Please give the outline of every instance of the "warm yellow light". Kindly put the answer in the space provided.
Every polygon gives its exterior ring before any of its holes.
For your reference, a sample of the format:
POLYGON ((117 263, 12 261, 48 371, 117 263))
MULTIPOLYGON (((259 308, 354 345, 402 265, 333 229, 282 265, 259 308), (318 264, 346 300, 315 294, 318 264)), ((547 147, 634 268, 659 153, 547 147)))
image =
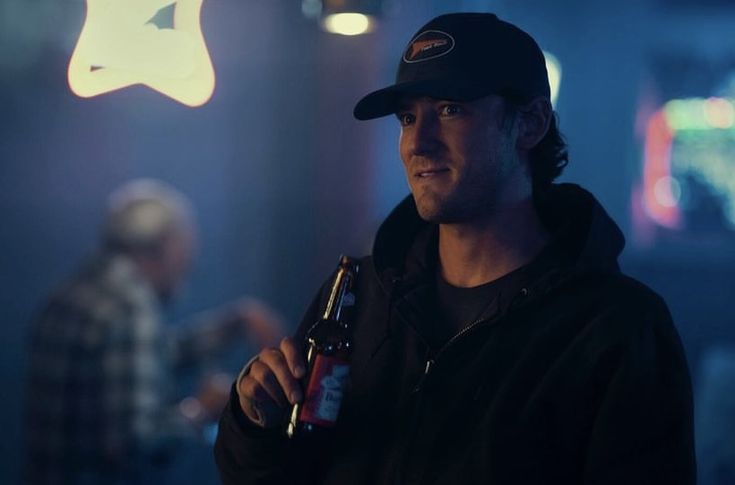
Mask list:
POLYGON ((327 15, 323 20, 323 26, 326 31, 337 34, 352 36, 367 33, 373 30, 375 22, 374 19, 367 15, 356 13, 339 13, 327 15))
POLYGON ((186 105, 194 107, 202 105, 210 99, 215 87, 214 71, 202 32, 200 20, 202 0, 87 0, 87 15, 69 64, 68 79, 71 90, 80 97, 90 97, 137 84, 143 84, 186 105), (149 22, 159 11, 174 4, 173 28, 160 28, 149 22))
POLYGON ((551 100, 552 105, 556 105, 560 87, 562 74, 562 70, 561 65, 557 58, 551 53, 545 51, 543 52, 545 59, 550 88, 551 100))

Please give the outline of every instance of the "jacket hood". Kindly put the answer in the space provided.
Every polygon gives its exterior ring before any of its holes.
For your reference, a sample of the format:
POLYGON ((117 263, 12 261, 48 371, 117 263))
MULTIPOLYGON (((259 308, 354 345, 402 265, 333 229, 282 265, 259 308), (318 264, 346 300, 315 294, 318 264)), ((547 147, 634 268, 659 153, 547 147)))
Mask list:
MULTIPOLYGON (((625 244, 623 233, 591 193, 575 184, 554 184, 543 195, 536 198, 535 203, 540 218, 552 235, 552 244, 556 245, 562 256, 559 269, 562 273, 579 274, 597 270, 618 271, 617 259, 625 244)), ((373 249, 373 262, 378 275, 384 283, 388 284, 397 277, 405 278, 419 275, 435 267, 438 236, 438 226, 422 220, 418 214, 413 197, 409 195, 390 213, 377 232, 373 249)))

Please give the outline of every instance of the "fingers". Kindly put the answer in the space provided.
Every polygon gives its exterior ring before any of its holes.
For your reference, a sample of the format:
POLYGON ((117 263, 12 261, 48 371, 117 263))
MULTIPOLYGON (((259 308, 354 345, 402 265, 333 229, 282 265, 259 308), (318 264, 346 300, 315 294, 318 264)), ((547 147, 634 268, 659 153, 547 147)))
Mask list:
MULTIPOLYGON (((294 404, 301 401, 302 397, 301 386, 292 369, 292 365, 287 360, 286 353, 278 349, 266 349, 259 354, 258 362, 265 364, 276 378, 280 387, 290 403, 294 404)), ((296 350, 291 342, 287 341, 286 345, 282 344, 286 339, 283 340, 281 346, 294 358, 296 350)))
POLYGON ((270 426, 280 422, 286 407, 290 404, 294 404, 303 400, 303 393, 299 379, 305 375, 305 364, 301 349, 289 338, 284 338, 281 342, 279 348, 267 348, 261 351, 257 358, 250 366, 248 373, 239 380, 237 387, 241 408, 248 418, 262 426, 270 426))
POLYGON ((284 390, 275 374, 267 364, 257 359, 251 366, 249 374, 245 377, 254 380, 256 386, 250 394, 259 401, 268 401, 269 399, 280 407, 285 407, 288 403, 284 390))
POLYGON ((240 382, 238 386, 239 401, 241 409, 248 418, 253 422, 263 427, 271 427, 279 425, 282 421, 284 409, 276 404, 256 380, 249 376, 245 376, 240 382))
POLYGON ((281 340, 280 347, 280 351, 285 357, 289 368, 293 376, 299 379, 305 376, 305 360, 300 346, 296 345, 291 338, 286 337, 281 340))

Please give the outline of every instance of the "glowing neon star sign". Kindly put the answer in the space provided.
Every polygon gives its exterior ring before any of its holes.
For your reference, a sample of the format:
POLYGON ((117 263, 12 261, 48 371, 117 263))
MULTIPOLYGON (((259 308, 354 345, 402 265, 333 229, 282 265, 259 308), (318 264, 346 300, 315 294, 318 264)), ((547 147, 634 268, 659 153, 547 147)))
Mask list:
POLYGON ((215 87, 214 71, 201 29, 200 20, 202 0, 87 0, 87 15, 69 64, 68 79, 71 90, 80 97, 90 97, 138 84, 143 84, 183 104, 194 107, 202 105, 210 99, 215 87), (173 28, 160 28, 150 21, 164 9, 173 5, 173 28))

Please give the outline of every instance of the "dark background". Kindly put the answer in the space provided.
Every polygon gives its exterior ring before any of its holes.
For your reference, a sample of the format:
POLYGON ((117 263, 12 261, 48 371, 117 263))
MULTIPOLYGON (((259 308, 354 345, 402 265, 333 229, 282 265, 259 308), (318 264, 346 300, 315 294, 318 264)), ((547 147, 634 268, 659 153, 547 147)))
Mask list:
MULTIPOLYGON (((563 76, 557 108, 572 158, 562 180, 580 183, 595 193, 630 239, 622 260, 623 268, 661 293, 668 301, 688 354, 697 392, 710 350, 734 345, 735 331, 732 303, 735 293, 735 247, 726 231, 706 236, 664 235, 648 245, 636 245, 631 222, 631 193, 641 174, 641 106, 675 97, 706 96, 726 77, 735 57, 735 9, 732 1, 638 0, 386 1, 383 20, 376 32, 353 38, 324 33, 313 20, 304 17, 299 0, 204 0, 202 24, 218 80, 211 102, 194 110, 139 85, 86 100, 72 95, 66 82, 66 67, 84 19, 83 0, 0 0, 0 378, 0 483, 20 483, 22 409, 28 324, 48 294, 94 249, 107 193, 132 177, 159 177, 190 196, 200 218, 201 242, 196 267, 169 314, 171 321, 245 294, 258 296, 281 310, 293 326, 319 283, 332 270, 340 253, 367 253, 376 225, 408 190, 397 153, 398 124, 391 118, 365 123, 352 120, 351 110, 358 97, 391 81, 403 46, 419 26, 434 15, 455 10, 493 11, 526 29, 562 62, 563 76)), ((188 452, 171 474, 181 483, 216 483, 210 451, 203 445, 188 452)), ((253 350, 242 346, 226 359, 234 372, 253 350)))

